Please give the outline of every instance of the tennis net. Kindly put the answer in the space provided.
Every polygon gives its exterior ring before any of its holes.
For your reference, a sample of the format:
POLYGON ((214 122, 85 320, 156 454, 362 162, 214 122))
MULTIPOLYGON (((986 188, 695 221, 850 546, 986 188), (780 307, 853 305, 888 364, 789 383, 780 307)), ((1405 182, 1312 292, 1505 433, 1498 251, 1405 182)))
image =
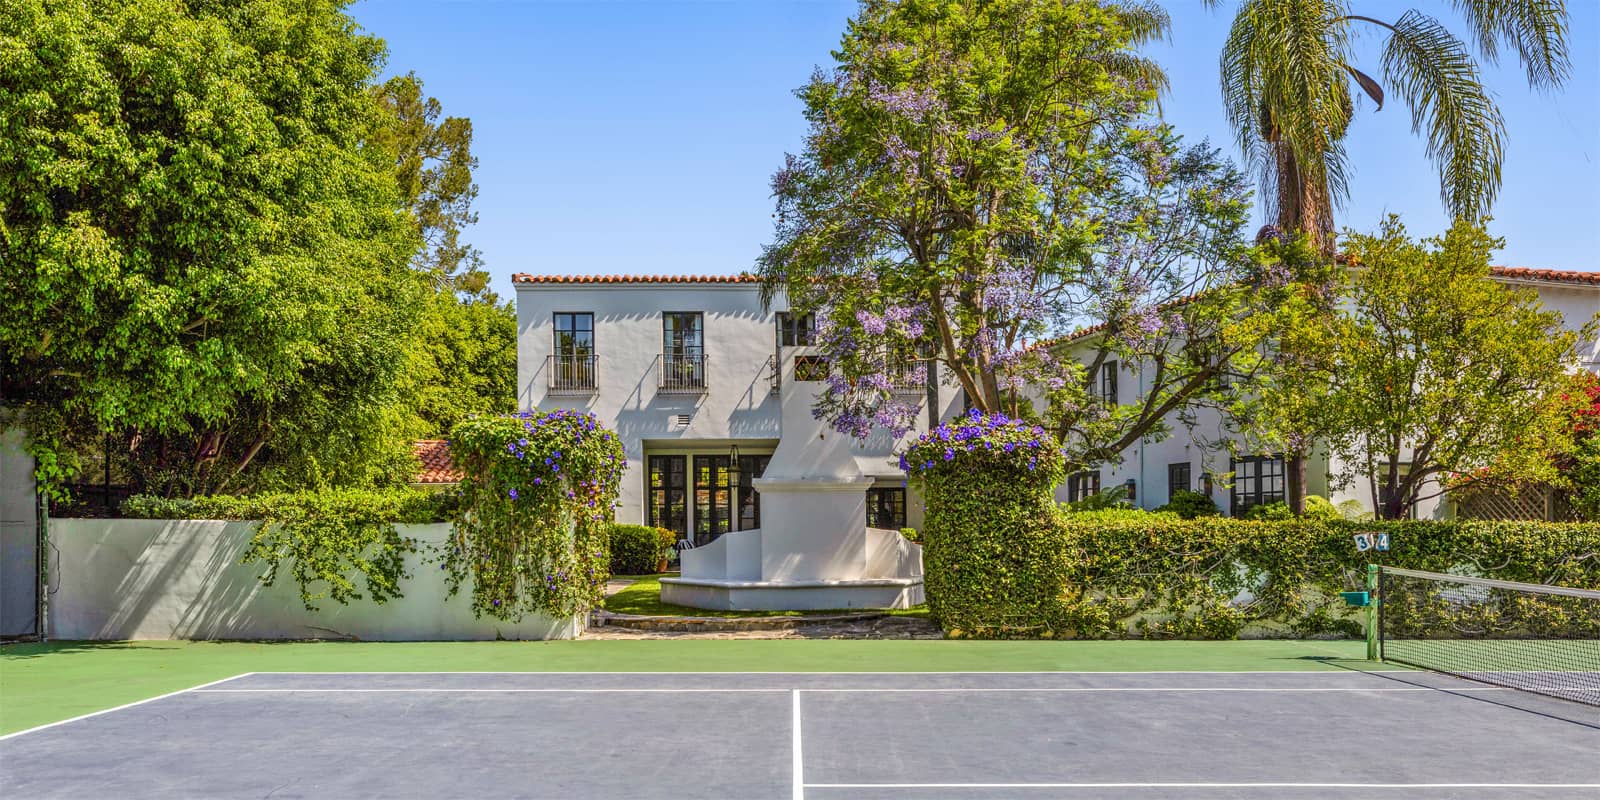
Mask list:
POLYGON ((1600 706, 1600 591, 1514 582, 1384 567, 1379 573, 1378 635, 1381 659, 1487 683, 1600 706))

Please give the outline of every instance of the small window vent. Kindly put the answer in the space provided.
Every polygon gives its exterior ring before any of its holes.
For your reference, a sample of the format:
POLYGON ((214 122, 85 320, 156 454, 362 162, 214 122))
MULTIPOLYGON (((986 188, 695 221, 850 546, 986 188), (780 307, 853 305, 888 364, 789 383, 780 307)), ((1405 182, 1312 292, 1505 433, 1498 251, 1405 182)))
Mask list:
POLYGON ((692 414, 678 414, 673 417, 674 424, 678 427, 688 427, 692 420, 692 414))

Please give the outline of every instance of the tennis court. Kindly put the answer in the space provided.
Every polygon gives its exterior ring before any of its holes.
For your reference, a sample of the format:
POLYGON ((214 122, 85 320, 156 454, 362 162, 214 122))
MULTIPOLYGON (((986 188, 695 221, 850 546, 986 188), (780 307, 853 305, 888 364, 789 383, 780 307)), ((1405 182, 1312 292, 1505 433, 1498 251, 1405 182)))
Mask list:
POLYGON ((1363 798, 1600 797, 1600 709, 1425 672, 1328 670, 1310 672, 756 673, 252 673, 0 738, 0 797, 315 797, 739 798, 889 799, 924 798, 1363 798))

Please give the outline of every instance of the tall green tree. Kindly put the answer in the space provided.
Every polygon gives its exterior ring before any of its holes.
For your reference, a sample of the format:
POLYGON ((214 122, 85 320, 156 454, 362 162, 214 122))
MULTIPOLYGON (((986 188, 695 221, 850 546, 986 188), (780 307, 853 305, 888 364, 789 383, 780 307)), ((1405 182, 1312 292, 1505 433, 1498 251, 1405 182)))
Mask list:
POLYGON ((1165 33, 1166 16, 1147 4, 1044 0, 868 2, 863 2, 834 56, 837 65, 799 90, 810 129, 803 153, 790 156, 772 181, 777 206, 775 236, 758 263, 768 297, 784 292, 792 308, 817 314, 818 337, 833 366, 816 411, 841 431, 864 437, 877 427, 904 432, 924 413, 916 388, 929 379, 962 391, 976 409, 1038 418, 1064 443, 1077 464, 1114 459, 1127 444, 1162 433, 1165 416, 1208 388, 1232 357, 1251 348, 1230 335, 1244 309, 1272 301, 1282 282, 1251 259, 1243 233, 1249 202, 1245 177, 1210 147, 1183 145, 1151 116, 1164 76, 1134 48, 1165 33), (1121 403, 1109 391, 1135 365, 1152 367, 1137 402, 1121 403), (1041 347, 1054 331, 1095 325, 1094 335, 1041 347))
POLYGON ((425 93, 422 81, 413 72, 391 78, 372 90, 386 112, 388 123, 379 127, 376 141, 394 154, 397 181, 424 246, 412 257, 413 266, 427 275, 436 287, 452 289, 471 299, 492 301, 488 293, 489 274, 484 270, 480 251, 461 240, 462 228, 476 223, 477 216, 470 206, 479 191, 471 173, 478 163, 471 150, 473 128, 469 118, 442 115, 442 103, 425 93))
MULTIPOLYGON (((1441 200, 1453 216, 1473 221, 1486 216, 1500 187, 1505 131, 1500 112, 1484 85, 1473 51, 1493 63, 1503 46, 1515 51, 1534 89, 1558 87, 1570 71, 1566 46, 1567 16, 1563 0, 1453 0, 1474 41, 1471 48, 1436 18, 1412 8, 1389 20, 1353 13, 1349 0, 1240 0, 1220 61, 1223 103, 1240 150, 1258 176, 1261 197, 1282 236, 1304 235, 1330 261, 1334 254, 1335 209, 1347 196, 1352 159, 1344 144, 1356 105, 1356 87, 1381 108, 1391 91, 1411 112, 1413 130, 1426 135, 1427 153, 1441 172, 1441 200), (1359 69, 1352 40, 1358 26, 1378 31, 1384 39, 1378 78, 1359 69)), ((1305 489, 1307 452, 1287 449, 1290 506, 1300 512, 1305 489)), ((1289 376, 1305 369, 1316 354, 1278 349, 1276 371, 1289 376)), ((1290 442, 1310 443, 1316 431, 1306 430, 1291 435, 1290 442)), ((1213 8, 1224 0, 1205 0, 1213 8)))
POLYGON ((415 323, 408 310, 427 291, 408 262, 420 242, 402 207, 391 153, 374 143, 387 121, 370 90, 385 50, 329 0, 74 0, 0 0, 0 293, 0 362, 5 405, 30 431, 44 487, 56 488, 77 471, 79 454, 103 449, 149 490, 183 493, 236 491, 278 483, 371 483, 404 470, 407 400, 398 387, 415 323))
POLYGON ((1549 399, 1568 387, 1579 341, 1592 341, 1599 319, 1576 331, 1564 329, 1562 314, 1543 308, 1534 289, 1508 287, 1489 278, 1489 255, 1502 245, 1479 226, 1459 222, 1442 237, 1413 241, 1395 216, 1389 217, 1376 234, 1348 236, 1343 247, 1355 269, 1338 332, 1337 407, 1347 410, 1350 438, 1336 449, 1348 466, 1343 477, 1367 482, 1380 518, 1404 518, 1418 501, 1437 495, 1440 476, 1470 472, 1503 461, 1507 455, 1543 460, 1543 442, 1561 438, 1571 416, 1548 413, 1549 399))
MULTIPOLYGON (((1487 215, 1501 183, 1505 128, 1499 109, 1482 82, 1478 58, 1495 63, 1502 48, 1514 51, 1533 89, 1558 88, 1571 71, 1566 46, 1567 16, 1564 0, 1453 0, 1472 45, 1455 36, 1439 19, 1413 8, 1387 20, 1355 13, 1349 0, 1240 0, 1220 61, 1223 103, 1240 149, 1260 177, 1261 195, 1282 232, 1304 234, 1329 257, 1333 254, 1336 206, 1346 197, 1353 160, 1344 143, 1356 106, 1355 87, 1381 108, 1391 92, 1410 110, 1413 130, 1426 136, 1427 153, 1440 171, 1442 200, 1452 216, 1474 221, 1487 215), (1361 70, 1355 56, 1354 35, 1359 25, 1381 35, 1384 45, 1376 78, 1361 70)), ((1205 0, 1213 8, 1225 0, 1205 0)))
POLYGON ((416 398, 413 435, 420 438, 443 438, 456 423, 473 414, 508 413, 516 409, 516 317, 511 305, 479 301, 465 302, 453 292, 441 291, 413 309, 419 320, 418 336, 406 378, 416 398))

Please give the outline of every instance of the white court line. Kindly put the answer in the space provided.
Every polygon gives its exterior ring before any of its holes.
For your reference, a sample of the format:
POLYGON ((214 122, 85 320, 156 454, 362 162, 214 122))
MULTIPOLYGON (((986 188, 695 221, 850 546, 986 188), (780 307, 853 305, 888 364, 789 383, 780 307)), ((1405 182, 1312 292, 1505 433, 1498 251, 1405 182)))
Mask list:
POLYGON ((804 800, 804 795, 802 742, 801 721, 801 707, 800 690, 792 690, 792 800, 804 800))
POLYGON ((255 672, 247 672, 160 695, 102 710, 92 712, 0 736, 0 741, 90 718, 134 707, 159 700, 179 695, 203 690, 208 687, 256 674, 255 672))
POLYGON ((570 693, 582 694, 629 693, 698 693, 717 694, 740 693, 761 693, 772 694, 790 692, 789 688, 729 688, 725 689, 709 688, 638 688, 615 687, 611 688, 506 688, 502 689, 480 688, 293 688, 193 689, 194 693, 249 694, 274 694, 323 693, 327 694, 362 693, 380 694, 385 693, 413 693, 436 694, 472 693, 500 694, 537 693, 561 694, 570 693))
MULTIPOLYGON (((805 687, 804 691, 820 693, 884 693, 931 694, 944 693, 967 694, 1010 693, 1027 694, 1076 693, 1363 693, 1476 692, 1511 692, 1520 690, 1504 687, 1466 687, 1442 689, 1431 687, 1075 687, 1033 688, 845 688, 805 687)), ((766 688, 641 688, 619 687, 593 688, 423 688, 419 687, 359 688, 248 688, 192 689, 196 693, 254 694, 331 693, 411 693, 434 694, 471 693, 511 694, 524 693, 703 693, 707 694, 776 693, 791 691, 788 687, 766 688)))
POLYGON ((1374 672, 1418 673, 1427 671, 1409 668, 1372 669, 1353 671, 1341 668, 1311 670, 1198 670, 1090 671, 1055 670, 1007 671, 725 671, 483 671, 270 671, 246 673, 250 675, 866 675, 1096 675, 1254 675, 1258 674, 1303 676, 1310 675, 1338 675, 1359 676, 1374 672))
POLYGON ((1126 788, 1313 788, 1350 789, 1469 789, 1473 788, 1496 789, 1577 789, 1600 788, 1600 784, 1590 783, 1326 783, 1304 782, 1207 783, 1195 782, 1088 782, 1082 783, 807 783, 806 788, 833 789, 1101 789, 1126 788))

